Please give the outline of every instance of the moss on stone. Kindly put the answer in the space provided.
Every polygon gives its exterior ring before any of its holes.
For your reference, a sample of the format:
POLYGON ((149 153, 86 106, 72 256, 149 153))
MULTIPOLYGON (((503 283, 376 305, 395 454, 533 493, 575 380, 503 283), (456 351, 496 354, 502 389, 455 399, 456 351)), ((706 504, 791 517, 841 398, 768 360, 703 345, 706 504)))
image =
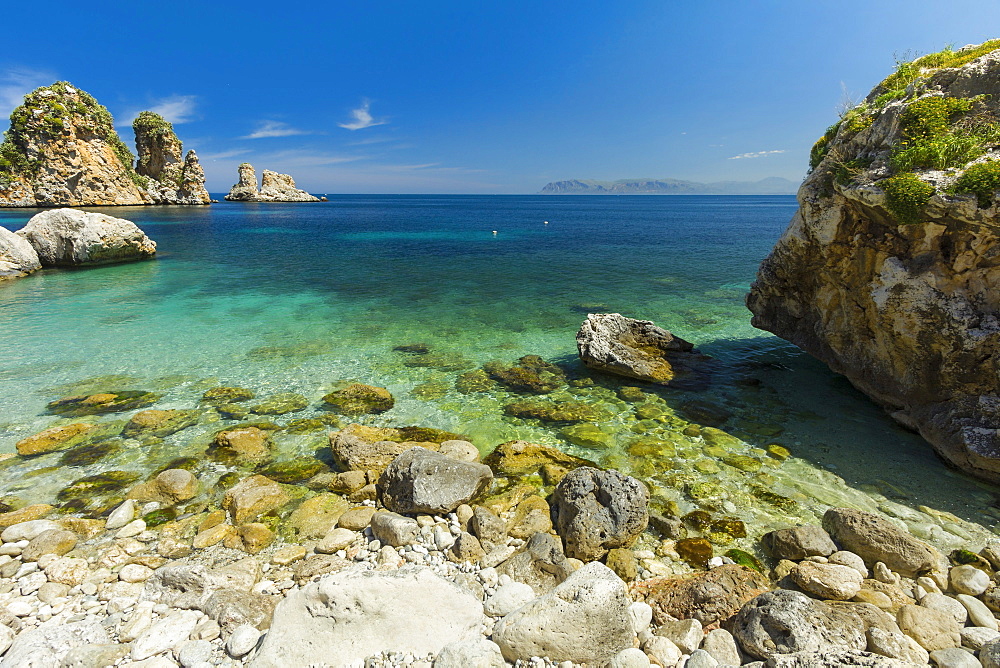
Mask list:
POLYGON ((66 397, 51 402, 46 406, 50 412, 69 417, 75 417, 125 411, 150 406, 161 398, 161 395, 144 391, 110 391, 97 394, 66 397))
POLYGON ((328 469, 327 465, 314 457, 304 456, 285 461, 273 463, 261 469, 259 473, 279 483, 292 484, 302 482, 328 469))
POLYGON ((104 496, 113 492, 119 491, 138 480, 142 476, 135 472, 118 470, 105 472, 78 479, 60 491, 57 495, 57 499, 61 501, 68 501, 74 499, 88 500, 94 497, 104 496))

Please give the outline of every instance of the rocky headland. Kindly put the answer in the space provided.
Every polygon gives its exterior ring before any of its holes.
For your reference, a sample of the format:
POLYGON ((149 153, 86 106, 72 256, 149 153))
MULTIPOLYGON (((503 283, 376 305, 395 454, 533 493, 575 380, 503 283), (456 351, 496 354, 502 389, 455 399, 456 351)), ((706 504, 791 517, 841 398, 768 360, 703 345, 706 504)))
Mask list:
MULTIPOLYGON (((387 388, 356 382, 316 390, 313 396, 204 382, 186 405, 149 389, 122 389, 119 378, 95 378, 45 405, 51 425, 22 439, 0 465, 7 475, 77 477, 47 498, 2 497, 0 522, 0 665, 177 667, 319 665, 365 667, 668 667, 1000 666, 1000 541, 982 527, 930 508, 868 502, 831 488, 828 501, 808 500, 812 523, 790 520, 804 500, 763 491, 758 498, 773 507, 776 529, 752 537, 718 486, 733 484, 718 466, 709 473, 719 483, 694 482, 682 464, 716 451, 738 479, 762 487, 768 470, 786 465, 790 454, 781 447, 740 455, 736 438, 692 421, 684 429, 697 447, 675 460, 648 449, 656 439, 639 435, 634 457, 666 461, 697 510, 685 512, 663 497, 666 477, 644 480, 548 445, 521 440, 489 444, 428 426, 400 426, 390 417, 397 401, 387 388), (286 448, 305 436, 306 451, 286 448)), ((650 422, 648 390, 632 385, 640 373, 650 376, 648 388, 671 382, 664 373, 693 355, 690 344, 651 323, 611 314, 591 314, 577 335, 580 352, 599 374, 578 376, 535 355, 474 369, 421 343, 396 346, 401 359, 456 372, 459 391, 473 395, 493 385, 520 397, 510 417, 551 422, 598 455, 598 434, 585 431, 594 409, 561 394, 570 386, 582 397, 602 381, 650 422)))
POLYGON ((132 153, 117 134, 111 113, 92 96, 67 82, 57 82, 27 94, 23 103, 11 113, 10 126, 0 147, 0 207, 61 207, 159 204, 208 204, 210 200, 204 186, 204 174, 193 151, 180 161, 181 145, 170 124, 151 112, 142 112, 134 124, 140 165, 135 165, 132 153))
POLYGON ((249 163, 242 163, 238 169, 239 180, 231 189, 225 199, 229 201, 256 202, 322 202, 326 198, 318 198, 296 187, 293 179, 290 175, 278 173, 270 170, 263 170, 260 190, 258 190, 255 168, 249 163))
POLYGON ((902 424, 920 432, 949 464, 993 483, 1000 480, 1000 335, 997 252, 1000 247, 1000 209, 996 198, 1000 175, 1000 40, 930 55, 902 64, 813 146, 809 174, 798 191, 799 211, 760 269, 747 300, 756 327, 773 332, 820 359, 882 405, 902 424))

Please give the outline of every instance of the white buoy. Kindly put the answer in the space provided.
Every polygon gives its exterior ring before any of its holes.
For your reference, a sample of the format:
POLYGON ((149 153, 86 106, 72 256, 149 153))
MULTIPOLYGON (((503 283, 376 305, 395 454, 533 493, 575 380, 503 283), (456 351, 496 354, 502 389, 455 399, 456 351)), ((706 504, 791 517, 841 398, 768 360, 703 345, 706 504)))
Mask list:
POLYGON ((549 221, 544 221, 545 226, 546 225, 549 224, 549 221))
POLYGON ((498 234, 499 233, 495 230, 493 231, 492 232, 492 233, 494 236, 498 234))

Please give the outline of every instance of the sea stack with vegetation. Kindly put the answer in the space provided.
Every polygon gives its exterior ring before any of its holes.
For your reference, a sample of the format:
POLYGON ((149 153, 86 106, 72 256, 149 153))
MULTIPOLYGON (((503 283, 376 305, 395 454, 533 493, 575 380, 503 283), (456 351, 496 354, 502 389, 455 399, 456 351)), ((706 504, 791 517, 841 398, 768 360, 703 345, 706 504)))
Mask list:
POLYGON ((231 189, 225 199, 231 201, 256 202, 318 202, 322 200, 296 187, 294 180, 290 175, 278 173, 270 170, 262 170, 262 188, 258 191, 255 168, 249 163, 241 163, 238 168, 239 180, 231 189))
POLYGON ((1000 480, 1000 349, 1000 300, 997 250, 1000 246, 1000 208, 996 199, 1000 183, 1000 39, 954 51, 950 49, 902 63, 857 106, 845 113, 813 147, 809 174, 798 193, 799 211, 762 265, 747 300, 756 327, 773 332, 820 359, 882 405, 902 424, 919 431, 945 460, 968 473, 995 482, 1000 480))
POLYGON ((11 115, 9 129, 0 148, 0 207, 52 207, 163 204, 207 204, 209 200, 204 187, 204 176, 192 151, 179 170, 162 169, 179 161, 180 144, 170 125, 157 115, 146 111, 135 123, 141 164, 136 168, 133 155, 115 130, 113 116, 94 97, 67 82, 57 82, 29 93, 11 115))

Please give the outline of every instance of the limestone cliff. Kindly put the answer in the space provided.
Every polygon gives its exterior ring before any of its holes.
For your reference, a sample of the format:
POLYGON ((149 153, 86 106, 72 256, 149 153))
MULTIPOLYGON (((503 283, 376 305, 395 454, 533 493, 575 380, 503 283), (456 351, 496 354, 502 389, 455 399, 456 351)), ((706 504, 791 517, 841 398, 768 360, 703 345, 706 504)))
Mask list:
POLYGON ((210 204, 210 197, 205 187, 205 177, 195 152, 191 149, 182 160, 182 144, 175 133, 172 124, 153 112, 143 110, 133 122, 138 158, 136 173, 147 178, 146 189, 156 204, 210 204))
POLYGON ((277 173, 270 170, 262 170, 262 188, 258 191, 255 171, 252 165, 248 163, 242 163, 238 169, 239 179, 225 199, 231 201, 262 202, 318 202, 323 200, 295 187, 295 183, 290 175, 277 173))
POLYGON ((798 192, 799 211, 762 265, 747 300, 755 326, 783 337, 828 364, 885 407, 900 422, 919 431, 947 462, 976 476, 1000 481, 1000 208, 996 197, 1000 184, 1000 82, 1000 45, 1000 41, 938 53, 904 64, 871 92, 863 104, 847 113, 813 148, 810 172, 798 192))
POLYGON ((142 188, 142 181, 132 168, 132 154, 115 132, 112 115, 90 95, 65 82, 58 82, 50 86, 40 88, 25 96, 24 103, 13 111, 4 141, 0 148, 0 206, 69 206, 146 204, 152 201, 142 188))
POLYGON ((182 163, 180 157, 181 145, 170 124, 155 114, 144 111, 136 121, 137 147, 141 155, 138 171, 133 164, 133 155, 117 134, 111 114, 89 94, 66 82, 57 82, 29 93, 11 115, 10 126, 0 147, 0 207, 51 207, 162 204, 208 204, 209 199, 204 187, 204 175, 192 151, 182 163))

